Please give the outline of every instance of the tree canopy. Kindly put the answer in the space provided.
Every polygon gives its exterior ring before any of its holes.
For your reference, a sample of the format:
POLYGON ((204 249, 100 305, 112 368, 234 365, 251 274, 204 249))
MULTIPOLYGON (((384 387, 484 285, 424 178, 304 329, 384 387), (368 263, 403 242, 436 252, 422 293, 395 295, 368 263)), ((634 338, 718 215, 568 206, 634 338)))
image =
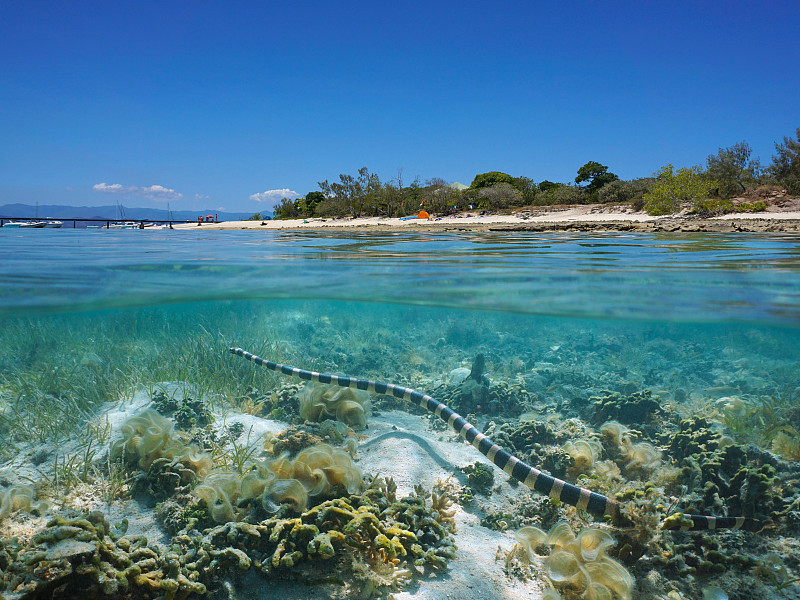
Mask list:
POLYGON ((494 171, 485 173, 477 174, 469 187, 474 190, 478 190, 484 188, 491 187, 502 182, 513 186, 513 179, 511 175, 502 172, 494 171))
POLYGON ((761 165, 757 159, 751 159, 752 149, 744 140, 727 148, 719 148, 717 155, 709 155, 707 159, 707 175, 719 183, 718 193, 721 197, 726 198, 746 192, 747 186, 757 182, 761 165))
POLYGON ((591 195, 608 183, 620 179, 616 174, 608 172, 608 166, 603 165, 595 161, 589 161, 578 170, 575 180, 576 185, 588 181, 590 182, 585 188, 591 195))
POLYGON ((784 137, 783 144, 775 143, 776 153, 769 168, 770 174, 791 193, 796 194, 800 194, 800 126, 796 131, 796 140, 789 137, 784 137))

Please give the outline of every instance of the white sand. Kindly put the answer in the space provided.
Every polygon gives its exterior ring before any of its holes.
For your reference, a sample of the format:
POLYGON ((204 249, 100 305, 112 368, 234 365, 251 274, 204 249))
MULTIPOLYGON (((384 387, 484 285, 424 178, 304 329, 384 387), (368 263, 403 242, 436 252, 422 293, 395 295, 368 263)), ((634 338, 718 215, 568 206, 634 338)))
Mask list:
MULTIPOLYGON (((502 555, 511 550, 515 544, 512 533, 494 531, 481 526, 479 517, 460 508, 455 515, 456 527, 455 538, 458 549, 456 558, 450 562, 449 571, 441 576, 422 582, 417 589, 394 594, 397 599, 427 600, 473 598, 494 598, 517 600, 540 598, 544 582, 524 582, 507 577, 503 571, 504 562, 495 558, 499 547, 502 555)), ((389 438, 369 447, 360 454, 360 466, 364 472, 379 473, 393 477, 398 486, 398 496, 407 495, 416 484, 421 484, 429 491, 436 482, 447 478, 453 473, 443 468, 425 451, 411 440, 389 438)), ((395 429, 410 432, 426 440, 441 456, 458 468, 478 461, 491 465, 479 452, 450 432, 433 432, 427 429, 427 420, 401 411, 392 411, 370 420, 368 440, 395 429)), ((494 467, 496 485, 501 489, 493 494, 490 504, 494 510, 509 510, 508 499, 531 494, 523 485, 513 489, 506 483, 507 477, 494 467)))
MULTIPOLYGON (((591 223, 606 222, 655 223, 662 221, 684 220, 688 223, 697 222, 697 218, 688 218, 685 213, 663 216, 652 216, 640 211, 607 205, 581 205, 564 208, 539 208, 522 210, 510 215, 491 214, 482 216, 476 212, 464 213, 457 215, 424 219, 406 219, 381 217, 343 218, 318 218, 277 220, 257 221, 230 221, 218 223, 205 223, 199 227, 196 223, 176 225, 175 229, 206 230, 224 230, 243 229, 276 230, 343 228, 376 229, 448 229, 464 227, 477 229, 494 226, 509 226, 540 223, 591 223)), ((709 220, 755 220, 776 219, 784 221, 800 220, 800 210, 796 210, 795 201, 784 207, 770 206, 766 212, 729 214, 713 218, 709 220)))
POLYGON ((218 223, 176 225, 175 229, 251 229, 268 230, 338 228, 344 227, 361 228, 392 228, 411 229, 418 227, 476 225, 481 226, 485 225, 562 222, 609 221, 622 221, 639 222, 656 221, 666 217, 656 217, 638 212, 602 212, 590 206, 580 206, 561 210, 538 211, 511 215, 481 215, 473 213, 444 217, 434 217, 427 219, 406 219, 381 217, 343 218, 320 218, 277 220, 267 220, 263 226, 260 221, 230 221, 218 223))

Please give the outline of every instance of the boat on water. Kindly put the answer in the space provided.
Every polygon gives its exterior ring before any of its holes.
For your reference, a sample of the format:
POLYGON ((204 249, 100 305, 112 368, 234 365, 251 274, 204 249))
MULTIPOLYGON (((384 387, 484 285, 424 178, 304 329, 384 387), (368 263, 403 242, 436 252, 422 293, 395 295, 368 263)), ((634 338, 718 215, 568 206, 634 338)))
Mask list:
POLYGON ((4 224, 3 227, 18 228, 60 228, 63 226, 63 222, 58 220, 49 220, 45 221, 41 220, 36 220, 32 221, 10 221, 4 224))
POLYGON ((45 227, 45 222, 41 221, 9 221, 3 225, 3 227, 18 228, 41 228, 45 227))
POLYGON ((124 222, 112 222, 108 224, 105 228, 110 229, 138 229, 140 225, 136 222, 130 221, 126 221, 124 222))

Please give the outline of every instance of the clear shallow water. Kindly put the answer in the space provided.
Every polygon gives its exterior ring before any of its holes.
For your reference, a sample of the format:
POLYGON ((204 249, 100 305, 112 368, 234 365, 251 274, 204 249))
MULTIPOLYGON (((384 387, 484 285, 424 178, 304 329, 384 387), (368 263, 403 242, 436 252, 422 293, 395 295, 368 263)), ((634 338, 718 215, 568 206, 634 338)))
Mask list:
MULTIPOLYGON (((93 426, 135 394, 146 402, 161 382, 171 382, 214 405, 219 432, 229 416, 251 413, 271 419, 270 403, 290 381, 228 353, 236 345, 270 359, 303 368, 382 380, 414 387, 452 404, 484 431, 494 421, 515 426, 523 414, 561 436, 545 450, 556 454, 565 440, 600 439, 601 422, 627 414, 599 415, 592 402, 605 395, 652 394, 663 411, 628 421, 638 438, 664 452, 657 472, 624 472, 623 480, 581 479, 602 494, 652 485, 665 505, 688 511, 739 516, 741 511, 763 518, 777 505, 768 493, 785 485, 783 509, 799 498, 795 463, 780 462, 780 483, 767 488, 755 503, 728 489, 721 503, 703 503, 704 480, 668 476, 685 458, 667 443, 684 418, 704 416, 708 428, 765 457, 780 433, 800 431, 800 266, 797 236, 692 235, 428 234, 0 230, 0 493, 36 481, 37 495, 67 508, 87 507, 87 492, 40 485, 77 456, 105 456, 110 443, 93 426), (486 375, 499 400, 488 407, 471 403, 447 385, 455 369, 468 370, 479 353, 486 357, 486 375)), ((638 581, 634 598, 655 598, 670 585, 687 597, 700 597, 701 586, 720 585, 735 597, 771 597, 775 585, 746 571, 690 578, 644 560, 624 563, 638 581), (669 583, 655 589, 647 582, 653 568, 669 583)), ((498 472, 491 502, 479 496, 468 510, 480 516, 495 511, 512 516, 512 527, 534 524, 549 528, 557 518, 573 518, 568 511, 542 511, 498 472)), ((489 554, 453 562, 447 578, 420 581, 422 597, 439 582, 450 590, 481 565, 480 578, 516 588, 525 584, 504 575, 494 550, 511 535, 486 529, 476 533, 489 554)), ((786 581, 800 575, 787 549, 796 545, 798 522, 783 518, 762 537, 722 538, 721 551, 746 553, 757 562, 773 551, 790 565, 786 581)), ((164 536, 146 503, 136 508, 121 493, 109 507, 90 492, 88 502, 120 518, 151 524, 155 540, 164 536)), ((366 474, 399 475, 417 467, 393 459, 364 467, 366 474)), ((453 436, 418 419, 416 433, 470 451, 453 436)), ((85 482, 102 488, 109 479, 101 458, 85 482)), ((410 407, 372 397, 384 419, 410 407)), ((677 538, 662 538, 653 530, 652 555, 677 538)), ((455 474, 430 468, 428 487, 455 474)), ((310 597, 306 586, 283 597, 310 597)), ((601 455, 607 463, 616 455, 606 444, 601 455)), ((464 544, 466 527, 455 531, 456 544, 464 544)), ((492 588, 481 595, 497 598, 505 593, 492 588)), ((0 517, 0 538, 11 520, 0 517)), ((241 597, 261 598, 255 587, 241 597)), ((621 547, 625 532, 614 531, 621 547)), ((366 440, 374 427, 358 433, 366 440)))
POLYGON ((800 239, 797 235, 609 234, 474 233, 440 234, 410 233, 318 233, 300 232, 0 230, 0 316, 215 300, 281 299, 353 300, 572 317, 688 321, 746 322, 795 327, 800 323, 800 239))

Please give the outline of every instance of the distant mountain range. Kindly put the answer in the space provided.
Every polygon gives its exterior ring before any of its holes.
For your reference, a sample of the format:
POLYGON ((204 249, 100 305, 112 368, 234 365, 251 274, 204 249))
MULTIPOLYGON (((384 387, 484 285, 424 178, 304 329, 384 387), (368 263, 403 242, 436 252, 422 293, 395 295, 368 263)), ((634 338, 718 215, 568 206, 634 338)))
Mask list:
MULTIPOLYGON (((24 204, 7 204, 0 206, 0 218, 10 218, 31 219, 37 217, 58 219, 65 220, 75 218, 123 220, 168 220, 170 217, 167 210, 154 208, 134 208, 124 207, 124 216, 120 216, 117 206, 113 205, 108 206, 80 207, 56 205, 41 205, 37 207, 24 204)), ((171 210, 172 220, 196 221, 199 215, 216 215, 219 221, 242 220, 250 218, 254 213, 232 212, 222 212, 211 209, 201 210, 171 210)))

